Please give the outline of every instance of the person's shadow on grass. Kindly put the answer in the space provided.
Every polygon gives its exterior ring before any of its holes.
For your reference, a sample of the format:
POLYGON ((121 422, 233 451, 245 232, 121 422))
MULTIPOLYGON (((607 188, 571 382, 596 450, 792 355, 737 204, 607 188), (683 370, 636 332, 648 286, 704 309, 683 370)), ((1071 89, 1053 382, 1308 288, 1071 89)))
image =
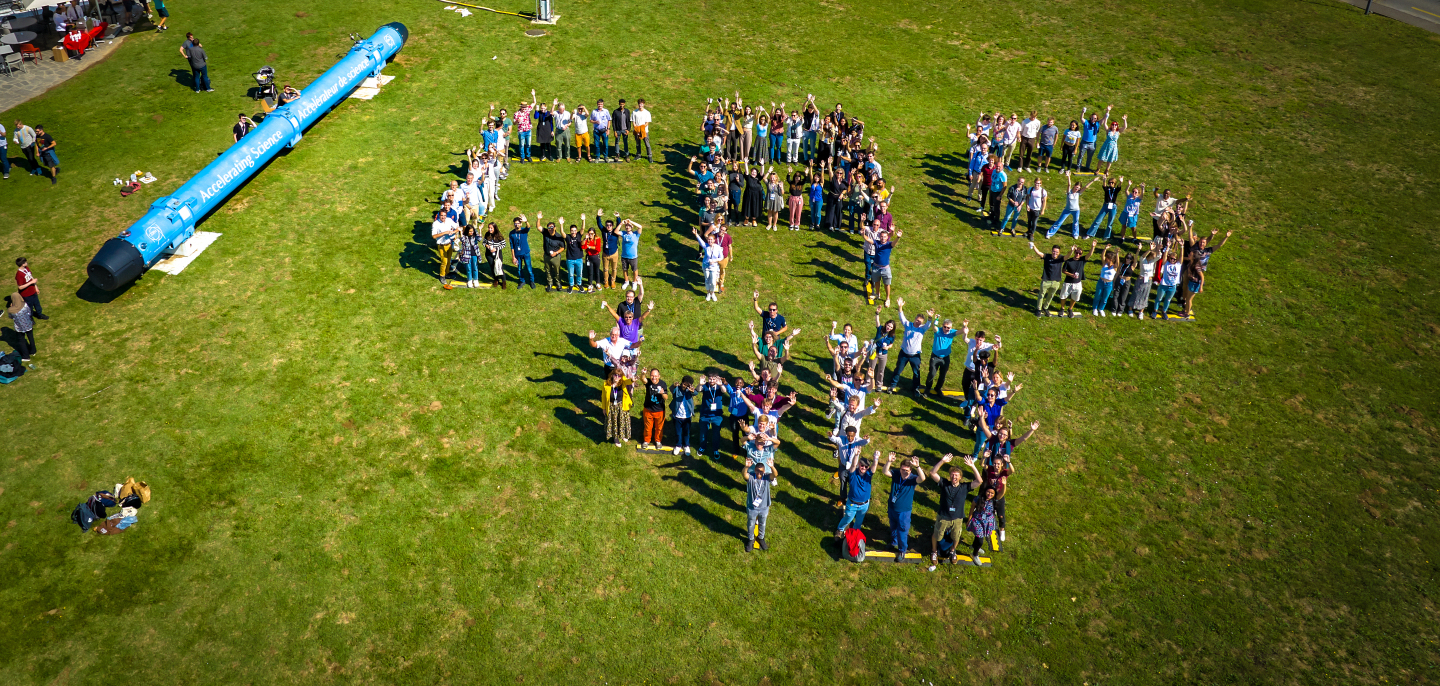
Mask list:
POLYGON ((431 222, 418 220, 413 223, 411 241, 406 243, 402 248, 398 256, 399 266, 403 269, 414 269, 432 278, 439 278, 440 265, 431 234, 431 222))
POLYGON ((1033 309, 1037 301, 1034 295, 1027 294, 1008 287, 1003 286, 992 289, 981 286, 977 286, 967 289, 963 288, 949 289, 956 292, 968 292, 988 298, 1003 306, 1028 310, 1033 309))
POLYGON ((195 85, 194 76, 191 71, 182 69, 175 68, 170 70, 169 74, 177 84, 185 86, 195 91, 195 85))

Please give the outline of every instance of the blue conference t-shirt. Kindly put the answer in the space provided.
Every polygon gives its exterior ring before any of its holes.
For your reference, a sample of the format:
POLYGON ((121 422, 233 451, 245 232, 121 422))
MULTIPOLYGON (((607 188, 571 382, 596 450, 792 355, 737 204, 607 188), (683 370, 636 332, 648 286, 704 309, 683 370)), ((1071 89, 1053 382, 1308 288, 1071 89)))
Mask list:
POLYGON ((638 257, 638 243, 640 235, 638 232, 628 231, 621 234, 622 252, 621 257, 627 259, 634 259, 638 257))
POLYGON ((912 472, 909 478, 892 480, 890 492, 889 509, 899 512, 907 511, 913 509, 913 498, 915 489, 919 480, 917 472, 912 472))
POLYGON ((1082 142, 1092 142, 1096 140, 1097 134, 1102 123, 1098 121, 1085 121, 1082 126, 1083 129, 1082 142))
POLYGON ((932 353, 938 356, 948 356, 955 336, 960 333, 959 329, 952 328, 947 332, 942 329, 936 329, 932 338, 932 353))
POLYGON ((992 173, 992 177, 991 192, 997 192, 1002 191, 1005 187, 1007 181, 1007 177, 1003 169, 1004 168, 997 168, 992 173))
POLYGON ((871 497, 871 490, 873 475, 873 471, 861 474, 858 470, 849 474, 849 499, 851 503, 859 504, 868 503, 871 497))
POLYGON ((890 265, 891 252, 894 246, 894 242, 887 242, 875 245, 875 255, 874 257, 876 265, 880 267, 886 267, 890 265))

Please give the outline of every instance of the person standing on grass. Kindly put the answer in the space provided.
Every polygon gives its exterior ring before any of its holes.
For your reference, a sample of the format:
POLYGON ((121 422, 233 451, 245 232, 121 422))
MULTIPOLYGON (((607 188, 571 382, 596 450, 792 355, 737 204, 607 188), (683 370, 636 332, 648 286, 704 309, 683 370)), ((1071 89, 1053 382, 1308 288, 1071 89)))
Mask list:
MULTIPOLYGON (((828 438, 836 447, 834 453, 837 463, 837 471, 831 480, 839 482, 839 497, 835 504, 836 509, 846 509, 849 498, 851 484, 850 477, 854 467, 853 462, 860 458, 860 449, 870 443, 870 439, 860 438, 858 425, 848 426, 838 435, 833 435, 828 438)), ((863 500, 868 508, 868 496, 863 500)), ((842 525, 839 531, 845 530, 842 525)))
POLYGON ((903 231, 897 230, 892 235, 885 231, 876 239, 874 263, 871 275, 871 289, 878 302, 880 286, 883 284, 885 292, 884 306, 888 308, 891 303, 892 274, 891 259, 892 252, 899 238, 903 236, 903 231))
MULTIPOLYGON (((564 242, 565 248, 564 253, 568 279, 568 287, 565 291, 571 293, 579 291, 583 278, 582 274, 584 261, 584 253, 583 240, 579 228, 571 223, 569 233, 564 236, 564 242)), ((585 216, 582 212, 581 218, 582 224, 585 216)))
POLYGON ((718 302, 719 282, 721 269, 720 264, 724 257, 724 250, 719 244, 717 234, 711 233, 707 238, 701 237, 697 230, 695 234, 700 243, 700 247, 706 295, 706 301, 713 301, 718 302))
POLYGON ((1028 247, 1042 259, 1042 277, 1037 304, 1036 314, 1037 318, 1050 316, 1049 307, 1051 300, 1059 294, 1063 277, 1065 259, 1062 254, 1060 244, 1053 245, 1049 254, 1041 253, 1031 241, 1028 247))
POLYGON ((590 346, 601 351, 604 368, 601 378, 607 378, 611 369, 620 366, 620 358, 628 351, 639 348, 640 342, 627 340, 623 337, 621 327, 616 326, 611 329, 608 337, 601 339, 595 339, 595 333, 592 329, 588 334, 590 346))
POLYGON ((17 337, 16 352, 21 356, 21 362, 29 362, 38 351, 36 345, 33 330, 33 311, 20 293, 5 296, 7 307, 6 312, 12 320, 17 337))
POLYGON ((644 227, 631 220, 623 219, 619 227, 621 248, 621 268, 624 280, 623 289, 640 288, 640 279, 638 275, 638 244, 644 227))
POLYGON ((1092 178, 1088 184, 1082 186, 1079 182, 1074 182, 1068 169, 1066 175, 1067 184, 1066 207, 1060 216, 1048 231, 1046 236, 1047 240, 1052 237, 1068 219, 1073 220, 1072 237, 1078 241, 1080 234, 1080 202, 1081 194, 1090 188, 1100 177, 1092 178))
POLYGON ((621 447, 630 440, 632 427, 631 406, 632 401, 631 390, 634 380, 626 378, 620 366, 610 368, 604 388, 606 416, 606 441, 613 440, 616 447, 621 447))
MULTIPOLYGON (((620 278, 620 237, 618 224, 620 215, 617 211, 615 220, 605 222, 601 237, 602 243, 603 287, 607 289, 614 289, 617 278, 620 278)), ((600 221, 597 215, 597 226, 600 221)))
POLYGON ((1128 186, 1124 207, 1121 213, 1121 222, 1122 226, 1121 239, 1122 244, 1127 240, 1126 235, 1127 231, 1137 244, 1140 243, 1136 229, 1145 187, 1143 183, 1137 186, 1131 182, 1128 186))
POLYGON ((1081 138, 1083 134, 1078 121, 1072 119, 1062 137, 1062 153, 1061 170, 1078 170, 1079 164, 1079 156, 1078 151, 1081 138))
POLYGON ((168 30, 166 23, 168 22, 169 14, 168 10, 165 4, 164 0, 152 0, 155 13, 159 16, 159 20, 155 27, 157 32, 168 30))
POLYGON ((632 298, 636 295, 633 291, 627 293, 627 301, 621 302, 618 308, 610 308, 607 302, 602 301, 601 308, 608 311, 614 317, 616 325, 620 330, 620 336, 630 342, 632 346, 637 346, 643 338, 643 327, 647 318, 653 314, 654 308, 654 300, 649 303, 649 308, 641 312, 640 303, 632 298))
POLYGON ((1180 284, 1183 266, 1185 249, 1182 243, 1177 249, 1171 249, 1166 255, 1165 262, 1159 267, 1158 286, 1154 308, 1154 319, 1168 319, 1169 304, 1180 284))
POLYGON ((877 328, 875 336, 869 344, 870 376, 877 392, 886 389, 885 378, 889 353, 895 342, 897 326, 895 320, 891 319, 882 324, 880 320, 881 306, 876 306, 876 324, 877 328))
POLYGON ((998 334, 994 343, 988 342, 986 332, 980 329, 972 339, 969 334, 969 323, 966 319, 962 324, 962 333, 966 346, 966 353, 962 375, 962 386, 963 398, 961 406, 966 409, 976 401, 976 389, 983 380, 984 370, 979 362, 981 358, 997 354, 1002 345, 998 334))
POLYGON ((32 315, 35 319, 48 320, 48 316, 43 313, 38 295, 38 281, 30 270, 28 262, 25 257, 18 257, 15 262, 17 266, 15 279, 20 297, 26 302, 32 315))
MULTIPOLYGON (((542 231, 542 247, 544 251, 545 267, 548 283, 546 293, 562 291, 561 284, 563 282, 562 271, 565 267, 565 259, 566 246, 564 236, 557 230, 555 222, 549 222, 542 231)), ((560 226, 564 225, 563 215, 559 220, 560 226)))
POLYGON ((971 553, 971 563, 976 566, 980 566, 980 553, 985 542, 995 530, 996 525, 995 497, 997 488, 993 483, 985 482, 979 487, 978 492, 971 506, 971 512, 965 523, 965 529, 974 535, 971 553))
POLYGON ((986 208, 991 206, 992 184, 993 174, 999 167, 999 163, 995 154, 991 154, 987 158, 985 165, 980 170, 982 196, 980 204, 978 207, 981 218, 987 217, 986 208))
POLYGON ((451 262, 455 254, 455 249, 460 230, 458 223, 450 215, 450 208, 447 202, 441 211, 436 212, 432 225, 432 237, 436 243, 440 259, 440 271, 439 275, 442 287, 449 291, 453 288, 448 279, 452 266, 451 262))
POLYGON ((674 385, 671 390, 670 407, 676 440, 673 455, 691 455, 690 436, 690 429, 695 412, 694 399, 697 393, 694 384, 694 379, 688 375, 684 375, 680 383, 674 385))
POLYGON ((719 456, 720 429, 724 419, 724 412, 733 393, 717 374, 706 376, 698 390, 698 417, 700 422, 698 455, 704 456, 708 454, 715 458, 719 456))
POLYGON ((933 308, 928 310, 924 316, 917 315, 911 324, 904 311, 905 302, 903 298, 898 300, 900 319, 905 323, 896 370, 892 378, 891 393, 896 392, 903 373, 907 365, 912 368, 912 381, 910 391, 914 395, 919 393, 920 371, 919 360, 925 334, 929 329, 935 314, 933 308))
POLYGON ((24 124, 22 120, 17 119, 12 137, 14 143, 20 147, 22 153, 26 158, 30 166, 30 175, 41 175, 41 169, 36 149, 37 135, 34 129, 24 124))
POLYGON ((953 564, 958 560, 958 552, 965 516, 965 506, 970 497, 971 489, 979 487, 983 481, 974 457, 966 457, 964 461, 974 475, 974 480, 964 482, 962 470, 957 467, 952 467, 946 480, 940 478, 941 468, 952 461, 954 456, 947 453, 937 462, 928 479, 938 485, 940 492, 935 526, 931 538, 932 546, 931 565, 938 564, 943 541, 948 542, 949 562, 953 564))
MULTIPOLYGON (((596 228, 589 228, 586 233, 582 245, 585 252, 586 270, 589 275, 589 281, 586 287, 587 292, 594 292, 599 290, 603 284, 603 271, 601 253, 603 246, 603 241, 596 232, 596 228)), ((603 229, 603 224, 598 214, 597 216, 596 225, 603 229)))
POLYGON ((805 131, 804 121, 797 110, 791 110, 790 115, 785 121, 786 163, 791 164, 796 164, 800 162, 800 153, 805 131))
POLYGON ((491 272, 493 286, 498 286, 504 291, 507 287, 503 263, 504 251, 507 244, 506 238, 500 231, 496 223, 490 222, 485 233, 482 238, 485 251, 485 257, 491 272))
POLYGON ((662 437, 666 404, 669 399, 669 391, 657 368, 652 368, 644 385, 645 395, 642 411, 643 423, 641 449, 662 449, 662 437))
POLYGON ((1095 289, 1092 299, 1092 316, 1106 316, 1107 307, 1115 285, 1115 280, 1119 265, 1118 256, 1112 247, 1107 246, 1102 255, 1102 262, 1095 289))
POLYGON ((758 290, 752 294, 752 305, 756 313, 760 314, 762 322, 761 333, 773 332, 778 340, 789 328, 784 316, 779 313, 777 303, 773 301, 769 303, 766 309, 762 310, 758 303, 758 290))
POLYGON ((649 139, 649 128, 652 121, 652 114, 647 108, 645 99, 641 98, 637 100, 636 108, 631 115, 631 120, 636 143, 636 156, 638 157, 641 145, 643 143, 647 160, 653 164, 653 156, 649 139))
POLYGON ((60 163, 56 151, 56 140, 46 131, 44 125, 35 127, 36 137, 35 146, 37 150, 41 166, 48 166, 51 173, 52 185, 58 184, 58 176, 60 163))
MULTIPOLYGON (((512 260, 517 272, 517 287, 528 284, 533 291, 535 285, 530 256, 530 247, 528 239, 530 228, 527 217, 523 215, 513 219, 513 227, 508 236, 512 260)), ((543 220, 543 212, 537 212, 537 222, 543 220)))
POLYGON ((237 142, 255 128, 255 122, 241 112, 238 116, 238 121, 232 128, 232 134, 233 142, 237 142))
POLYGON ((1074 306, 1078 303, 1082 296, 1084 276, 1084 268, 1097 246, 1096 242, 1092 240, 1090 252, 1082 257, 1082 247, 1073 245, 1071 256, 1065 261, 1063 269, 1063 282, 1059 296, 1062 311, 1066 317, 1074 318, 1074 306))
POLYGON ((1031 110, 1027 119, 1021 122, 1021 156, 1020 167, 1027 172, 1034 171, 1038 164, 1036 163, 1037 139, 1043 123, 1038 117, 1036 111, 1031 110))
POLYGON ((1114 290, 1111 300, 1112 304, 1111 311, 1116 316, 1122 316, 1126 314, 1134 283, 1136 273, 1135 256, 1127 252, 1121 248, 1122 255, 1116 265, 1113 282, 1114 290))
MULTIPOLYGON (((868 439, 857 439, 858 445, 850 450, 851 458, 842 471, 845 482, 844 513, 836 529, 836 539, 843 545, 845 531, 853 524, 858 529, 863 529, 864 519, 868 511, 874 474, 874 465, 860 456, 859 445, 868 444, 868 439)), ((878 450, 874 453, 874 463, 878 464, 880 454, 878 450)))
POLYGON ((557 160, 564 160, 568 162, 573 162, 571 155, 571 149, 575 141, 575 115, 567 110, 556 98, 552 103, 554 111, 553 118, 553 128, 558 154, 557 160))
POLYGON ((1053 150, 1061 130, 1056 127, 1054 118, 1049 118, 1039 134, 1038 167, 1041 172, 1048 173, 1053 154, 1053 150))
POLYGON ((737 452, 744 452, 744 434, 751 421, 748 400, 744 397, 750 391, 750 387, 741 376, 736 376, 731 384, 726 386, 729 416, 734 447, 737 452))
POLYGON ((463 266, 467 277, 466 288, 478 288, 478 261, 482 243, 479 235, 474 225, 462 228, 460 235, 453 240, 452 244, 456 253, 456 260, 463 266))
POLYGON ((748 539, 744 548, 747 553, 752 552, 757 543, 757 531, 759 549, 767 552, 769 548, 765 535, 771 501, 771 489, 776 478, 773 464, 765 462, 756 463, 753 459, 747 458, 744 464, 744 471, 746 483, 746 507, 747 523, 746 528, 748 539))
POLYGON ((1032 242, 1040 218, 1048 206, 1048 191, 1043 188, 1043 181, 1037 176, 1032 187, 1027 190, 1026 195, 1027 229, 1025 236, 1028 241, 1032 242))
POLYGON ((611 114, 606 107, 603 99, 598 99, 595 108, 589 117, 594 129, 595 153, 595 161, 609 163, 615 161, 610 144, 610 133, 612 122, 611 114))
POLYGON ((593 164, 598 161, 592 157, 590 145, 592 140, 591 127, 592 127, 590 114, 585 106, 579 105, 570 121, 574 134, 574 145, 576 153, 576 161, 582 159, 593 164))
POLYGON ((1207 236, 1202 236, 1197 240, 1193 231, 1193 226, 1187 226, 1188 239, 1184 246, 1186 254, 1190 256, 1193 263, 1190 276, 1187 280, 1189 286, 1182 295, 1183 314, 1190 317, 1194 297, 1201 292, 1205 275, 1211 255, 1217 250, 1223 247, 1234 231, 1228 231, 1217 246, 1209 246, 1210 242, 1218 232, 1214 230, 1207 236))
MULTIPOLYGON (((611 122, 613 130, 614 141, 613 146, 615 159, 620 159, 623 151, 623 160, 627 163, 631 161, 630 144, 630 138, 633 131, 633 111, 627 107, 626 100, 621 97, 611 114, 611 122)), ((639 151, 638 138, 637 141, 636 150, 637 156, 639 151)))
POLYGON ((928 370, 926 378, 924 394, 943 397, 944 386, 949 367, 953 340, 960 331, 953 328, 951 319, 946 319, 936 330, 932 338, 932 347, 928 370), (932 387, 932 380, 936 381, 932 387))
POLYGON ((1080 148, 1076 158, 1077 166, 1081 157, 1085 157, 1084 166, 1084 171, 1091 171, 1095 169, 1092 165, 1097 143, 1097 138, 1100 131, 1105 128, 1112 106, 1107 106, 1105 113, 1105 120, 1101 121, 1099 113, 1091 114, 1089 120, 1084 120, 1084 115, 1088 110, 1088 106, 1082 109, 1083 124, 1080 148))
POLYGON ((200 40, 192 38, 187 47, 182 47, 182 52, 188 60, 192 73, 192 80, 195 92, 213 92, 208 74, 208 57, 200 40))
POLYGON ((7 137, 7 133, 3 124, 0 124, 0 175, 4 179, 8 179, 11 165, 8 155, 8 147, 9 141, 7 137))
POLYGON ((531 94, 532 98, 529 103, 522 101, 518 104, 514 119, 514 125, 517 132, 517 160, 522 163, 531 163, 531 149, 535 111, 537 107, 535 92, 532 88, 531 94))
MULTIPOLYGON (((1099 149, 1097 156, 1099 161, 1105 163, 1104 175, 1109 175, 1112 164, 1118 160, 1118 139, 1121 133, 1128 129, 1128 115, 1122 115, 1122 122, 1110 122, 1106 133, 1106 137, 1099 149)), ((1107 107, 1107 121, 1109 113, 1109 107, 1107 107)))
POLYGON ((890 523, 890 544, 896 550, 894 562, 901 563, 908 551, 908 541, 915 488, 921 481, 920 465, 917 456, 902 460, 898 468, 892 469, 895 453, 888 453, 885 474, 892 480, 887 506, 887 517, 890 523))
MULTIPOLYGON (((804 207, 804 195, 807 189, 806 176, 805 171, 803 169, 790 172, 788 169, 785 181, 787 187, 786 206, 788 210, 787 220, 789 229, 793 231, 800 230, 804 207)), ((797 143, 793 139, 791 143, 797 143)))
POLYGON ((1017 178, 1016 183, 1011 185, 1005 192, 1005 203, 1006 209, 1003 218, 993 232, 997 237, 1008 230, 1009 235, 1015 235, 1014 228, 1019 219, 1020 210, 1026 204, 1030 191, 1025 185, 1026 180, 1023 176, 1017 178))
POLYGON ((1126 304, 1128 313, 1133 317, 1142 318, 1147 308, 1151 289, 1160 258, 1160 254, 1153 243, 1146 249, 1146 245, 1142 243, 1137 250, 1146 252, 1137 255, 1137 277, 1133 293, 1130 299, 1126 304))
POLYGON ((989 217, 994 228, 991 230, 998 235, 1002 225, 1001 220, 1003 215, 1001 211, 1002 201, 1006 188, 1006 184, 1008 180, 1004 165, 1000 164, 991 171, 989 191, 987 195, 989 202, 989 217))
MULTIPOLYGON (((1118 212, 1117 206, 1122 190, 1119 184, 1124 181, 1123 177, 1113 178, 1106 176, 1107 182, 1102 188, 1104 196, 1102 208, 1092 222, 1087 233, 1086 238, 1095 238, 1102 223, 1106 223, 1105 234, 1101 239, 1107 241, 1111 239, 1113 225, 1118 212)), ((1123 236, 1123 223, 1122 225, 1122 238, 1123 236)))

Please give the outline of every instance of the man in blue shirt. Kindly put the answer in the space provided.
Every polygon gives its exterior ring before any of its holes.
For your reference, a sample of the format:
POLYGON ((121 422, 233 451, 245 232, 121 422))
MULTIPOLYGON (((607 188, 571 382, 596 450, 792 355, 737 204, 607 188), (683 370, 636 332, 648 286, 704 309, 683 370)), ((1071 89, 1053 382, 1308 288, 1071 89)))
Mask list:
POLYGON ((900 345, 899 357, 896 369, 892 377, 890 392, 894 394, 898 389, 900 378, 907 365, 911 366, 913 370, 911 392, 918 393, 920 372, 919 367, 919 360, 925 334, 928 330, 935 314, 933 308, 927 311, 927 316, 915 316, 913 323, 907 320, 904 311, 905 302, 902 297, 898 302, 900 318, 904 325, 904 332, 900 345))
POLYGON ((932 395, 932 380, 937 381, 933 386, 933 396, 943 396, 943 389, 950 364, 950 359, 953 340, 961 331, 952 327, 952 320, 946 319, 935 332, 932 338, 932 350, 925 385, 924 395, 932 395))
POLYGON ((994 224, 997 232, 1002 224, 1001 202, 1008 180, 1003 163, 997 166, 992 172, 988 195, 989 203, 989 218, 994 224))
POLYGON ((968 169, 969 191, 968 200, 974 200, 976 191, 981 189, 980 185, 982 181, 982 170, 987 160, 989 147, 987 143, 982 143, 971 150, 968 169))
POLYGON ((718 457, 719 453, 720 430, 724 417, 724 411, 731 396, 731 392, 718 375, 712 375, 705 378, 700 388, 699 397, 698 417, 700 421, 699 455, 703 456, 707 454, 718 457))
MULTIPOLYGON (((517 283, 521 285, 528 283, 531 288, 536 288, 530 258, 530 247, 528 241, 528 234, 530 230, 527 217, 523 215, 513 219, 513 227, 509 234, 509 240, 512 258, 517 270, 517 283)), ((537 222, 543 220, 543 213, 537 212, 537 222)))
POLYGON ((591 121, 593 125, 595 145, 595 157, 592 161, 614 162, 616 161, 611 153, 608 136, 612 119, 610 114, 605 105, 603 99, 598 99, 595 109, 591 113, 591 121))
POLYGON ((726 386, 733 438, 736 451, 743 452, 744 437, 748 426, 752 423, 749 416, 750 412, 745 394, 749 392, 750 388, 741 377, 736 376, 731 385, 726 386))
MULTIPOLYGON (((1085 157, 1084 171, 1092 171, 1092 162, 1096 149, 1097 136, 1103 125, 1099 113, 1091 114, 1088 120, 1083 117, 1088 110, 1088 106, 1082 110, 1082 135, 1080 147, 1076 157, 1077 164, 1081 156, 1085 157)), ((1107 106, 1106 115, 1107 120, 1113 106, 1107 106)))
MULTIPOLYGON (((848 489, 844 499, 844 513, 836 529, 836 538, 843 545, 845 532, 853 522, 857 528, 863 528, 863 522, 869 506, 874 472, 872 465, 860 456, 860 440, 868 444, 868 439, 856 439, 857 445, 850 451, 852 458, 840 475, 848 489)), ((875 451, 875 461, 879 459, 879 451, 875 451)))
MULTIPOLYGON (((766 309, 762 310, 758 303, 758 291, 754 291, 752 297, 752 305, 756 313, 761 315, 762 322, 761 337, 768 332, 773 332, 776 341, 780 340, 788 328, 785 317, 778 312, 778 303, 771 301, 766 309)), ((751 325, 753 333, 753 321, 751 325)))
POLYGON ((898 469, 891 468, 896 455, 892 452, 887 455, 886 475, 892 480, 887 507, 887 515, 890 522, 891 544, 896 550, 895 563, 902 562, 908 550, 908 537, 911 521, 914 491, 920 480, 920 469, 918 457, 913 457, 902 461, 898 469))
POLYGON ((619 234, 621 265, 621 271, 624 279, 623 290, 630 290, 633 281, 636 288, 640 288, 640 280, 638 276, 638 245, 643 227, 628 219, 622 219, 618 228, 619 234))
POLYGON ((899 238, 904 234, 898 230, 891 234, 883 232, 875 238, 875 252, 870 273, 871 291, 878 298, 879 289, 883 282, 885 293, 885 307, 890 307, 892 272, 890 265, 891 253, 899 238))

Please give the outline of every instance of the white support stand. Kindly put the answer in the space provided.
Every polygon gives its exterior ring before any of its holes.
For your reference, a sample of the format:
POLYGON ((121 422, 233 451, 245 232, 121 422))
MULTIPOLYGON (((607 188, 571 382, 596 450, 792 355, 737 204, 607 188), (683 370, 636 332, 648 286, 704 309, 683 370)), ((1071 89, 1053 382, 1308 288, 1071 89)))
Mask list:
POLYGON ((174 275, 179 274, 195 260, 198 256, 222 235, 218 233, 198 231, 165 257, 153 266, 152 270, 174 275))
POLYGON ((531 22, 532 24, 549 25, 556 25, 561 15, 554 13, 553 0, 537 0, 537 5, 535 17, 531 22))

